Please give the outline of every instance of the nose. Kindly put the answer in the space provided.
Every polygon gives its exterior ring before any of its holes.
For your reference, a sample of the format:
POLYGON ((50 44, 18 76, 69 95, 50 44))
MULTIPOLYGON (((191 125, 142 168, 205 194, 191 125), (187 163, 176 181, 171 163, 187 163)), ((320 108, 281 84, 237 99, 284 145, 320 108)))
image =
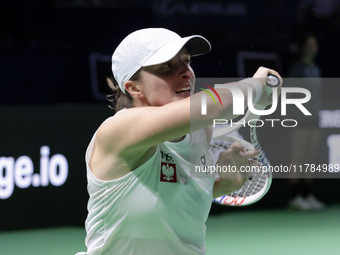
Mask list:
POLYGON ((187 80, 191 79, 194 75, 193 69, 189 66, 191 65, 184 64, 183 71, 182 69, 180 75, 181 79, 186 80, 187 80))

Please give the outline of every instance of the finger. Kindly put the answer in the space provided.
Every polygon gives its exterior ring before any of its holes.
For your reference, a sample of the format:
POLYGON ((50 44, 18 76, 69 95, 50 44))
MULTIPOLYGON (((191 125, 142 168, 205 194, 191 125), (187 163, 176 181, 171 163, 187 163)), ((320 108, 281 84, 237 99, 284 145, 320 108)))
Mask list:
POLYGON ((221 152, 221 153, 223 156, 230 155, 233 151, 233 149, 229 147, 226 151, 221 152))
POLYGON ((248 151, 247 154, 249 158, 254 157, 260 154, 260 151, 259 150, 256 150, 252 151, 248 151))
POLYGON ((239 155, 243 157, 248 157, 248 155, 247 151, 243 146, 243 149, 240 149, 238 152, 239 155))
POLYGON ((250 165, 255 166, 261 166, 261 163, 255 160, 253 160, 249 159, 248 162, 250 165))
POLYGON ((230 147, 231 150, 232 148, 233 152, 238 152, 238 156, 239 155, 243 157, 247 157, 247 151, 245 147, 239 142, 234 142, 230 147))
POLYGON ((234 142, 234 144, 233 142, 229 148, 233 150, 234 151, 242 150, 244 147, 240 142, 234 142))
POLYGON ((268 67, 268 73, 271 74, 275 75, 279 77, 280 75, 278 72, 272 69, 269 69, 268 67))

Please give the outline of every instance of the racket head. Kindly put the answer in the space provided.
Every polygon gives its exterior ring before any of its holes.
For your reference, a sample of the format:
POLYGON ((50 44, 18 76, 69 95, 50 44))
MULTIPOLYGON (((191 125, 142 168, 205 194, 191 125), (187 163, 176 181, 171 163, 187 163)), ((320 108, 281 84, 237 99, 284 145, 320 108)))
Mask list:
MULTIPOLYGON (((250 173, 247 180, 240 190, 234 192, 214 199, 213 202, 223 205, 232 206, 244 206, 252 204, 258 201, 266 194, 270 187, 272 179, 272 174, 268 170, 268 172, 261 168, 258 168, 258 171, 250 173)), ((247 150, 254 150, 254 146, 250 143, 244 140, 239 138, 226 135, 219 139, 212 139, 211 144, 210 142, 209 150, 215 163, 219 156, 222 151, 227 150, 232 143, 237 141, 241 143, 247 150)), ((252 159, 259 161, 260 164, 262 162, 256 157, 252 159)))

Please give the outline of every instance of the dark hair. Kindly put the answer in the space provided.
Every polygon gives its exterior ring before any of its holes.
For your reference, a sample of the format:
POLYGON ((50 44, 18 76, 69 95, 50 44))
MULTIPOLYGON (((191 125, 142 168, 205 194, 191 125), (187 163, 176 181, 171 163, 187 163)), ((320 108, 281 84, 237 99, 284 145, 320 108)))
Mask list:
MULTIPOLYGON (((107 78, 108 85, 112 91, 113 93, 109 95, 105 96, 110 103, 109 107, 113 109, 117 112, 122 109, 135 107, 134 104, 133 99, 127 90, 126 93, 123 93, 115 79, 112 76, 111 78, 107 78)), ((139 70, 129 79, 132 81, 138 81, 140 78, 140 70, 139 70)))

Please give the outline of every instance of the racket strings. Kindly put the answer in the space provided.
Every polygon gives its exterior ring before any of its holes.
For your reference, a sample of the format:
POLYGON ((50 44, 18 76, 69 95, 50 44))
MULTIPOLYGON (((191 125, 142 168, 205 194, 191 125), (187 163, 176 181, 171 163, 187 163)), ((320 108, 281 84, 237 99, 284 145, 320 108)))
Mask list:
POLYGON ((241 189, 238 191, 232 193, 232 197, 233 196, 247 197, 255 194, 261 191, 266 185, 267 179, 265 174, 261 172, 256 172, 252 177, 248 177, 248 179, 241 189))
MULTIPOLYGON (((266 187, 268 176, 265 172, 260 169, 262 168, 256 168, 256 171, 251 172, 249 175, 247 180, 240 190, 234 192, 229 196, 238 197, 248 197, 257 193, 258 193, 266 187)), ((232 142, 225 140, 214 140, 214 142, 210 145, 209 150, 212 157, 215 163, 215 165, 221 152, 226 150, 231 146, 232 142)), ((260 162, 257 157, 255 157, 251 159, 253 159, 259 162, 260 162)))

